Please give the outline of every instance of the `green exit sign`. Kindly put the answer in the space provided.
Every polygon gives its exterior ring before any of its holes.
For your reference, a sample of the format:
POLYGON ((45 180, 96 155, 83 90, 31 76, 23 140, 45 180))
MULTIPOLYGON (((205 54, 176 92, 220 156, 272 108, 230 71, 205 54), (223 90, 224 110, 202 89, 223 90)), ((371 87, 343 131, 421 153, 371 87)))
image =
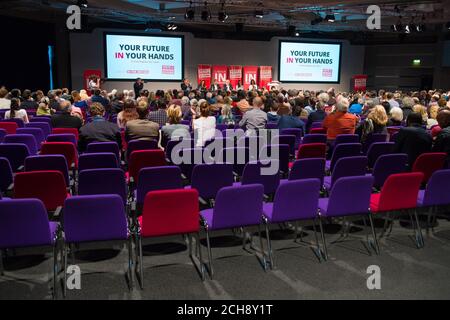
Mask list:
POLYGON ((414 59, 412 62, 413 66, 420 66, 421 64, 421 60, 419 59, 414 59))

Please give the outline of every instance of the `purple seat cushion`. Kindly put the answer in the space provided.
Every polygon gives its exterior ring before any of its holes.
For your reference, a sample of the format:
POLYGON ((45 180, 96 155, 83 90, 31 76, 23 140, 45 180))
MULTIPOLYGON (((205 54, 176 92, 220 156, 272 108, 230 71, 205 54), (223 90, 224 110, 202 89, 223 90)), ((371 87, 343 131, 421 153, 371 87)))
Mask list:
POLYGON ((200 213, 202 217, 206 222, 209 228, 211 229, 212 224, 213 220, 213 210, 215 209, 204 209, 206 210, 202 210, 201 213, 200 213))
POLYGON ((329 198, 320 198, 319 201, 318 208, 319 206, 321 216, 327 216, 327 212, 328 206, 329 198))
POLYGON ((263 209, 264 215, 268 220, 270 223, 275 222, 272 220, 273 208, 273 203, 264 203, 263 205, 263 209))
POLYGON ((419 192, 417 202, 417 206, 421 207, 422 206, 423 206, 424 197, 425 193, 425 190, 419 190, 419 192))

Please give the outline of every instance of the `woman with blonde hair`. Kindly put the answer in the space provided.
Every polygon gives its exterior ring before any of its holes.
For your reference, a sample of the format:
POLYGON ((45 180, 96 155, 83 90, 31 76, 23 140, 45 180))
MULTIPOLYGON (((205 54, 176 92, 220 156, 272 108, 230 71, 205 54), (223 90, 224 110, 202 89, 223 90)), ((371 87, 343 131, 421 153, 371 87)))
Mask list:
POLYGON ((173 104, 167 109, 167 124, 161 128, 161 140, 160 145, 165 148, 167 144, 167 142, 173 139, 177 139, 181 137, 186 138, 190 138, 189 126, 180 124, 182 117, 182 111, 180 106, 173 104))
POLYGON ((425 125, 427 124, 428 118, 427 108, 425 106, 418 104, 417 104, 413 106, 413 112, 415 112, 421 114, 422 118, 422 124, 425 125))
POLYGON ((129 99, 124 102, 124 106, 122 111, 117 115, 117 124, 121 129, 126 127, 126 123, 131 120, 135 120, 139 118, 139 116, 136 109, 136 104, 134 100, 129 99))
POLYGON ((385 108, 381 105, 376 105, 369 113, 365 121, 360 125, 356 131, 360 136, 362 144, 364 143, 370 134, 379 133, 386 134, 387 130, 386 126, 388 121, 388 117, 385 108))
POLYGON ((429 117, 427 120, 427 129, 430 129, 435 126, 438 125, 437 118, 438 113, 440 108, 439 105, 432 105, 429 110, 429 117))

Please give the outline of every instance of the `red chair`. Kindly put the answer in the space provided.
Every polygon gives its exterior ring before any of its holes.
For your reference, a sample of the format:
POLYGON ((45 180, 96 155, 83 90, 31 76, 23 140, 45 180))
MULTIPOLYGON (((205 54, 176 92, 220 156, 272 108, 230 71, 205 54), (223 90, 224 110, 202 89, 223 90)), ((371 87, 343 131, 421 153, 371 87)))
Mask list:
MULTIPOLYGON (((322 143, 309 143, 307 144, 302 144, 300 145, 297 153, 296 160, 311 158, 326 158, 326 144, 322 143)), ((289 168, 293 167, 294 162, 290 162, 292 163, 289 163, 289 168)))
POLYGON ((392 212, 407 212, 412 220, 411 212, 414 211, 415 219, 414 229, 415 233, 416 243, 419 248, 424 245, 420 226, 416 210, 419 190, 423 180, 424 174, 420 172, 415 172, 411 173, 402 173, 390 175, 385 182, 380 193, 371 195, 370 209, 373 214, 386 213, 388 216, 385 222, 384 229, 381 237, 386 230, 388 221, 391 220, 391 229, 392 231, 393 220, 389 218, 392 212))
POLYGON ((127 179, 132 183, 136 183, 137 185, 139 172, 142 168, 151 167, 166 166, 167 164, 164 151, 162 150, 139 150, 131 153, 129 162, 129 166, 127 175, 127 179))
POLYGON ((41 152, 40 154, 44 155, 55 154, 59 154, 64 155, 67 161, 68 168, 78 169, 78 154, 76 149, 73 143, 69 142, 44 142, 41 147, 41 152))
POLYGON ((7 134, 16 134, 16 130, 18 129, 18 124, 14 122, 0 122, 0 129, 2 129, 6 130, 7 134))
POLYGON ((424 175, 423 183, 427 182, 435 171, 443 169, 446 161, 447 154, 439 152, 437 153, 424 153, 419 156, 416 160, 413 165, 412 172, 422 172, 424 175))
POLYGON ((188 189, 184 190, 165 190, 148 192, 145 198, 142 216, 139 217, 138 222, 140 226, 136 235, 138 243, 137 247, 139 252, 138 257, 139 270, 139 275, 141 287, 143 290, 143 269, 142 238, 157 237, 183 234, 190 234, 189 241, 190 248, 189 253, 193 263, 202 276, 202 281, 204 278, 204 267, 199 239, 199 222, 200 216, 199 211, 198 192, 194 189, 188 189), (201 265, 197 265, 193 259, 192 251, 192 235, 194 235, 201 265))
POLYGON ((74 128, 53 128, 52 130, 52 134, 74 134, 76 139, 77 142, 79 138, 79 134, 78 129, 74 128))
POLYGON ((310 130, 310 134, 327 134, 327 129, 323 128, 311 128, 310 130))
POLYGON ((55 211, 64 205, 65 199, 69 196, 67 192, 65 179, 61 171, 49 170, 47 171, 37 171, 17 173, 14 179, 14 198, 36 198, 42 201, 48 211, 55 211))

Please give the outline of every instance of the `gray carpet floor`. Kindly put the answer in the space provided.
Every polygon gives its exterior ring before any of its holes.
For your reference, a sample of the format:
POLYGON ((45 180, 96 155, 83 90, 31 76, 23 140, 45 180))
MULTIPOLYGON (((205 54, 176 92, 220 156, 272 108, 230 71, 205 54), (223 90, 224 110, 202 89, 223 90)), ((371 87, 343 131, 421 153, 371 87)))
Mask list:
MULTIPOLYGON (((381 255, 369 254, 363 244, 366 230, 357 226, 351 229, 350 236, 345 242, 330 244, 340 236, 339 225, 327 225, 325 230, 330 260, 320 263, 307 243, 314 240, 314 232, 305 223, 303 243, 293 243, 293 231, 272 226, 271 234, 276 264, 276 269, 265 272, 254 253, 242 250, 242 240, 230 231, 213 233, 214 279, 202 281, 188 256, 187 247, 181 236, 145 240, 144 245, 144 290, 140 290, 136 281, 133 289, 129 290, 126 274, 128 253, 125 245, 118 243, 80 245, 75 255, 75 264, 81 268, 81 290, 69 290, 66 299, 267 299, 450 299, 450 222, 446 219, 439 219, 434 234, 424 232, 425 244, 424 249, 417 249, 411 236, 412 230, 396 221, 391 235, 380 240, 381 255), (368 290, 366 283, 368 277, 367 268, 372 265, 380 266, 381 273, 381 290, 368 290)), ((5 273, 0 279, 0 299, 51 299, 52 284, 49 280, 52 266, 51 252, 36 248, 10 251, 3 261, 5 273)), ((202 251, 206 258, 206 246, 202 235, 202 251)), ((381 232, 379 220, 376 232, 381 232)), ((254 236, 254 243, 259 244, 258 238, 254 236)))

